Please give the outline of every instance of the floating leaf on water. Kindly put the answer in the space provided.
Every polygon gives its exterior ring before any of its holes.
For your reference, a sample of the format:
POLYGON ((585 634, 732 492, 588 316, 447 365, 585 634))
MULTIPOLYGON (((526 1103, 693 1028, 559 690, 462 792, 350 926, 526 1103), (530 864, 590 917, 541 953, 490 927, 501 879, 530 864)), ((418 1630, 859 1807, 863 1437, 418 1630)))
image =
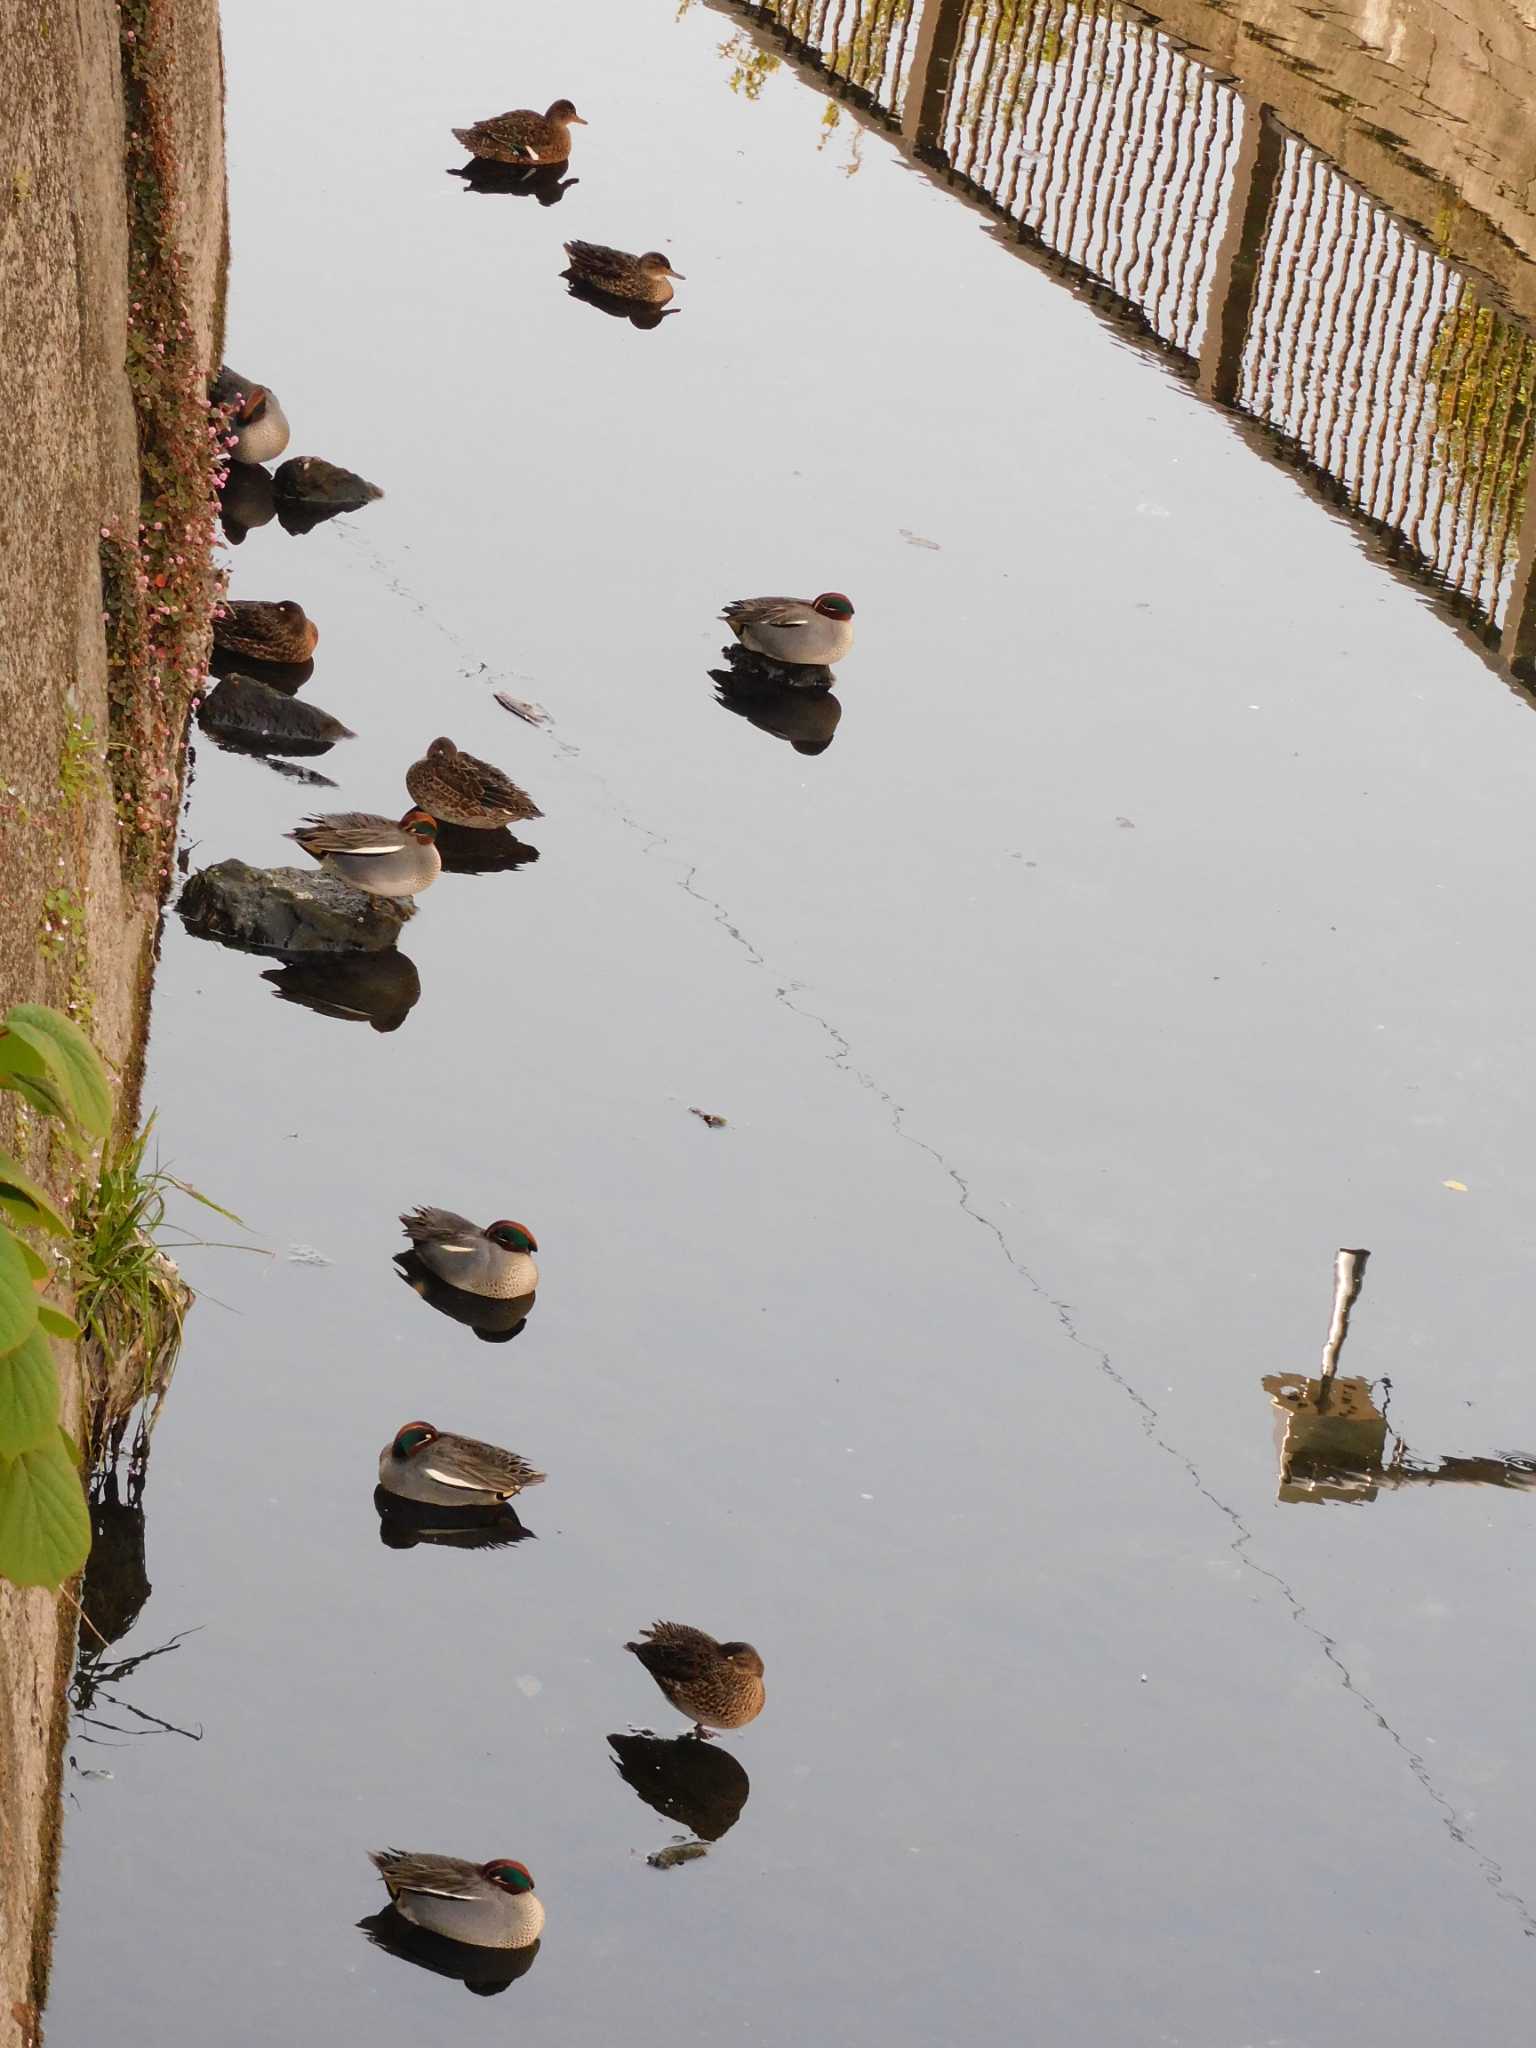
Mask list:
POLYGON ((905 528, 898 529, 901 538, 912 546, 934 551, 940 551, 940 544, 905 528))
POLYGON ((701 1120, 708 1127, 714 1129, 725 1127, 727 1120, 722 1116, 693 1106, 689 1112, 701 1120))
POLYGON ((669 1869, 707 1855, 708 1845, 699 1841, 687 1841, 671 1845, 647 1855, 647 1862, 650 1867, 663 1870, 669 1869))
POLYGON ((1466 1183, 1453 1179, 1446 1179, 1441 1183, 1445 1188, 1451 1191, 1464 1193, 1469 1191, 1466 1183))
POLYGON ((539 728, 553 723, 550 716, 542 706, 514 698, 504 692, 495 692, 495 701, 513 715, 539 728))

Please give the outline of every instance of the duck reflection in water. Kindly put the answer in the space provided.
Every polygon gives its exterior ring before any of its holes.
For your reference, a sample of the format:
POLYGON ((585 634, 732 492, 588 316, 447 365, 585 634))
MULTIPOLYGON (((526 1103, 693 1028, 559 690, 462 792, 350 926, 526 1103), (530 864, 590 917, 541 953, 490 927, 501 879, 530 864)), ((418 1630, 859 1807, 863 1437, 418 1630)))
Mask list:
POLYGON ((394 947, 376 951, 302 956, 262 972, 279 999, 305 1007, 318 1015, 343 1021, 364 1022, 381 1035, 399 1029, 421 996, 421 983, 414 963, 394 947))
POLYGON ((472 1329, 480 1340, 489 1343, 509 1342, 521 1333, 535 1304, 535 1291, 509 1298, 492 1298, 459 1289, 438 1278, 413 1249, 395 1255, 394 1263, 402 1278, 427 1305, 449 1318, 472 1329))
POLYGON ((539 1940, 517 1949, 486 1948, 459 1942, 413 1925, 392 1905, 357 1922, 371 1944, 397 1958, 435 1974, 459 1981, 472 1994, 486 1998, 502 1992, 530 1970, 539 1951, 539 1940))
POLYGON ((716 1842, 736 1824, 750 1793, 750 1780, 741 1763, 727 1749, 686 1734, 669 1739, 647 1732, 630 1732, 607 1737, 616 1767, 626 1783, 659 1815, 690 1830, 702 1842, 716 1842))
POLYGON ((564 245, 570 263, 562 275, 567 280, 569 295, 643 330, 655 329, 669 313, 678 310, 669 304, 673 296, 671 278, 682 279, 662 252, 652 250, 635 255, 603 245, 574 240, 564 245))
POLYGON ((514 872, 541 859, 539 848, 518 839, 509 829, 477 830, 440 823, 436 842, 444 874, 472 875, 514 872))
POLYGON ((448 175, 461 179, 466 192, 487 195, 506 195, 533 198, 543 207, 555 206, 580 179, 566 175, 567 167, 564 163, 519 165, 472 159, 463 166, 449 169, 448 175))
POLYGON ((1278 1372, 1260 1380, 1276 1411, 1280 1502, 1365 1504, 1375 1500, 1381 1490, 1396 1491, 1405 1487, 1461 1484, 1536 1491, 1536 1457, 1510 1453, 1487 1456, 1423 1458, 1394 1436, 1388 1450, 1390 1380, 1382 1378, 1383 1401, 1378 1407, 1375 1383, 1364 1378, 1338 1375, 1337 1368, 1370 1253, 1350 1247, 1337 1252, 1332 1317, 1318 1376, 1278 1372))
POLYGON ((789 687, 741 668, 709 671, 716 688, 716 701, 721 707, 763 731, 788 742, 802 756, 823 754, 831 745, 842 715, 842 705, 832 690, 789 687))
POLYGON ((259 465, 232 460, 219 492, 220 519, 226 538, 234 545, 241 544, 249 531, 267 524, 276 516, 277 507, 270 473, 259 465))
POLYGON ((485 1508, 438 1507, 404 1500, 380 1485, 374 1489, 373 1504, 378 1515, 380 1540, 387 1549, 406 1550, 421 1544, 467 1549, 500 1549, 535 1539, 536 1533, 523 1522, 509 1503, 485 1508))

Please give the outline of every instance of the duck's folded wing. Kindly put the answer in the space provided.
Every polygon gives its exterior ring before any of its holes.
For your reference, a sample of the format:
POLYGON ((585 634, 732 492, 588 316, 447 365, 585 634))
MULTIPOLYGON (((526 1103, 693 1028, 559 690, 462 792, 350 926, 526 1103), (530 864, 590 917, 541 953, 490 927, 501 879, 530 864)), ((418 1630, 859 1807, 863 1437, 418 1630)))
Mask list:
POLYGON ((710 1663, 712 1654, 719 1647, 705 1633, 688 1625, 669 1622, 659 1622, 644 1633, 644 1640, 627 1645, 654 1676, 683 1682, 695 1677, 710 1663))
POLYGON ((624 252, 605 245, 598 245, 578 240, 565 243, 566 252, 579 270, 594 278, 615 278, 628 275, 634 267, 632 258, 624 252))
POLYGON ((421 1206, 401 1217, 402 1225, 414 1242, 430 1242, 438 1249, 451 1253, 471 1253, 483 1235, 478 1226, 463 1216, 438 1207, 421 1206))
POLYGON ((366 854, 399 852, 404 842, 401 830, 393 821, 381 817, 355 813, 339 813, 305 818, 301 832, 292 836, 302 837, 302 842, 321 851, 366 854))
POLYGON ((784 630, 805 627, 808 623, 807 608, 801 601, 788 598, 763 598, 734 601, 725 607, 722 616, 731 624, 738 627, 745 624, 770 626, 784 630))
POLYGON ((476 1867, 460 1859, 419 1853, 390 1851, 374 1853, 374 1861, 392 1891, 400 1890, 455 1899, 474 1899, 481 1895, 481 1879, 476 1867))
POLYGON ((516 1454, 497 1446, 462 1437, 447 1434, 418 1454, 421 1467, 440 1484, 474 1490, 507 1493, 542 1482, 544 1478, 516 1454))

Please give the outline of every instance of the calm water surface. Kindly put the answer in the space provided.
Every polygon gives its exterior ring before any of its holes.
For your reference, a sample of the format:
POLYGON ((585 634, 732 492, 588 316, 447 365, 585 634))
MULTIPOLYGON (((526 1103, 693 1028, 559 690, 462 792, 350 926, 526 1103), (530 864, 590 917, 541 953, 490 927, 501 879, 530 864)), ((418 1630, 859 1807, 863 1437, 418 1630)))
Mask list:
POLYGON ((167 932, 148 1085, 168 1163, 244 1216, 262 1254, 189 1253, 199 1303, 149 1468, 147 1604, 122 1654, 193 1631, 122 1689, 139 1709, 196 1732, 73 1742, 69 1823, 50 2041, 493 2040, 660 2043, 1424 2044, 1525 2030, 1536 1947, 1529 1578, 1536 1500, 1479 1486, 1385 1487, 1359 1507, 1280 1504, 1268 1374, 1315 1372, 1338 1244, 1373 1248, 1345 1369, 1390 1386, 1392 1427, 1423 1462, 1530 1447, 1536 1088, 1521 1043, 1536 997, 1528 924, 1536 729, 1528 708, 1284 475, 877 139, 823 127, 824 101, 787 73, 733 95, 728 20, 664 0, 419 8, 226 7, 233 226, 229 357, 282 393, 295 441, 380 481, 386 501, 300 540, 268 526, 232 554, 233 595, 300 598, 322 629, 311 697, 361 735, 322 760, 334 797, 198 744, 190 859, 275 861, 311 801, 399 812, 404 767, 439 730, 508 767, 543 806, 537 865, 439 883, 403 936, 422 995, 393 1034, 275 1001, 259 960, 167 932), (662 1873, 644 1859, 680 1834, 620 1779, 606 1736, 673 1721, 621 1643, 662 1613, 755 1641, 767 1659, 768 1711, 729 1744, 752 1781, 741 1817, 702 1861, 662 1873), (550 1916, 533 1969, 489 2000, 372 1947, 354 1924, 383 1901, 364 1851, 387 1843, 527 1861, 550 1916), (834 744, 807 756, 714 703, 723 599, 830 586, 859 606, 834 744), (548 1471, 515 1549, 385 1548, 371 1504, 377 1446, 413 1415, 513 1446, 548 1471), (418 1302, 391 1271, 400 1208, 422 1201, 527 1220, 541 1241, 541 1300, 515 1344, 487 1346, 418 1302), (462 191, 450 125, 568 92, 590 119, 560 205, 462 191), (681 312, 645 334, 565 296, 559 242, 573 235, 672 254, 681 312), (549 707, 543 732, 497 708, 495 688, 549 707))

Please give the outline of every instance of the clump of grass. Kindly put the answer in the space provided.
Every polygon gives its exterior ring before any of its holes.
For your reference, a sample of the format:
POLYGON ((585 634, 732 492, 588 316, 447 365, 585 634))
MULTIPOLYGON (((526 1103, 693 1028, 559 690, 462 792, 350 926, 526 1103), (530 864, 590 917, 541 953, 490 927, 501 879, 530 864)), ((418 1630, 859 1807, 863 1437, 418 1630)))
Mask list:
POLYGON ((54 957, 63 952, 74 942, 84 936, 86 909, 84 904, 68 886, 61 886, 45 892, 39 926, 38 949, 46 957, 54 957))
POLYGON ((157 1240, 165 1225, 165 1190, 181 1184, 157 1165, 146 1169, 145 1156, 154 1121, 152 1116, 138 1134, 110 1142, 102 1151, 98 1178, 77 1197, 72 1260, 75 1282, 75 1315, 113 1370, 136 1361, 140 1394, 164 1393, 179 1349, 191 1293, 157 1240))
POLYGON ((65 806, 72 808, 102 792, 105 781, 102 763, 102 749, 96 733, 95 720, 89 716, 72 716, 67 720, 61 745, 58 769, 59 795, 65 806))

